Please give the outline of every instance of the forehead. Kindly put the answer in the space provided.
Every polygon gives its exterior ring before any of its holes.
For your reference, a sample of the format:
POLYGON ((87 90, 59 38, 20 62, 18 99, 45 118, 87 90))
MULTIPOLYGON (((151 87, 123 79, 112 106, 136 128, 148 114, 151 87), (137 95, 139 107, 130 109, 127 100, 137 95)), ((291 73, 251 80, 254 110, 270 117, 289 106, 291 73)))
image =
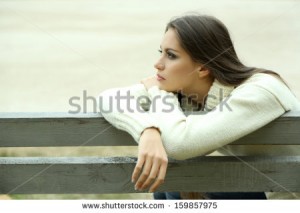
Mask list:
POLYGON ((165 33, 161 44, 162 48, 171 48, 177 50, 182 50, 182 49, 179 42, 176 32, 173 28, 169 28, 166 33, 165 33))

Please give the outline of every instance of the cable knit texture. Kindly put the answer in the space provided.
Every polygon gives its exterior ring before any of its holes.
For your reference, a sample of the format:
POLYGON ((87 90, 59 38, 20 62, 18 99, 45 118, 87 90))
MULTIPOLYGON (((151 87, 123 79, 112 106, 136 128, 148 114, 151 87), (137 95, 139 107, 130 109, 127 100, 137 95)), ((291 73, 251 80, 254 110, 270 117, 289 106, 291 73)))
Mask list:
MULTIPOLYGON (((143 130, 148 127, 154 126, 160 130, 164 146, 169 157, 180 160, 209 154, 236 155, 281 155, 286 152, 290 155, 300 154, 299 148, 291 148, 287 146, 276 146, 263 148, 235 146, 229 146, 230 143, 258 129, 277 118, 286 112, 292 110, 300 110, 300 103, 287 87, 279 80, 270 74, 259 73, 254 75, 238 87, 225 86, 216 80, 213 83, 208 93, 204 108, 203 110, 208 112, 191 114, 187 116, 184 113, 185 108, 192 109, 196 107, 185 101, 181 107, 180 105, 177 94, 158 89, 158 86, 154 86, 147 90, 142 84, 138 84, 127 87, 107 90, 100 94, 103 99, 103 110, 102 115, 114 126, 131 134, 137 143, 143 130), (124 94, 129 91, 134 96, 129 105, 134 108, 134 111, 127 110, 120 112, 116 107, 116 101, 108 104, 108 97, 116 95, 119 90, 124 94), (104 110, 113 105, 112 109, 109 113, 104 110), (137 105, 143 106, 143 111, 137 109, 137 105), (142 95, 144 98, 139 99, 142 95)), ((280 198, 280 193, 266 193, 269 198, 280 198)), ((127 100, 122 100, 119 106, 128 106, 127 100)), ((290 198, 294 198, 298 194, 284 193, 290 198)))

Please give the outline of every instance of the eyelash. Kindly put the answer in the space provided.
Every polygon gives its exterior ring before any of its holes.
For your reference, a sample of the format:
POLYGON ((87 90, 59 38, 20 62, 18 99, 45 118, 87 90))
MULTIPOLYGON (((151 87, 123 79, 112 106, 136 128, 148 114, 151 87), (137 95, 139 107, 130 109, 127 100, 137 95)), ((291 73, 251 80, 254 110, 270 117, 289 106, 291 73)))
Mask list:
MULTIPOLYGON (((177 58, 177 56, 176 55, 172 53, 167 51, 167 55, 169 59, 173 60, 177 58)), ((163 51, 159 49, 159 51, 158 49, 159 53, 161 53, 162 55, 163 51)))

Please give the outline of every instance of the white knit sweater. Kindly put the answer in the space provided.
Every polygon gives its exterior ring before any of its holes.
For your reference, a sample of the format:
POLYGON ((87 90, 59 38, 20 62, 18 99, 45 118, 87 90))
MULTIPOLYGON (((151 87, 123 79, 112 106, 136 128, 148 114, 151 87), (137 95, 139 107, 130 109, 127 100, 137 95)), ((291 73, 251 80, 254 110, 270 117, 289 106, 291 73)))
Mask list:
MULTIPOLYGON (((230 146, 228 144, 258 129, 290 110, 300 110, 300 103, 284 83, 272 75, 261 73, 255 74, 242 84, 236 88, 229 86, 225 86, 216 80, 213 83, 208 93, 204 109, 207 113, 197 111, 187 116, 182 111, 195 111, 195 105, 187 102, 188 98, 184 99, 181 106, 178 100, 178 94, 161 90, 156 86, 152 87, 147 91, 143 84, 139 83, 128 87, 110 89, 106 90, 100 94, 101 105, 100 107, 102 116, 114 126, 129 133, 137 143, 144 129, 152 126, 160 129, 163 143, 169 157, 180 160, 209 154, 244 155, 300 155, 300 150, 286 146, 281 147, 275 146, 262 148, 255 146, 246 148, 242 146, 230 146), (123 99, 117 101, 115 98, 118 93, 123 96, 130 95, 134 97, 123 99)), ((268 198, 294 198, 298 194, 286 193, 267 193, 268 198)))

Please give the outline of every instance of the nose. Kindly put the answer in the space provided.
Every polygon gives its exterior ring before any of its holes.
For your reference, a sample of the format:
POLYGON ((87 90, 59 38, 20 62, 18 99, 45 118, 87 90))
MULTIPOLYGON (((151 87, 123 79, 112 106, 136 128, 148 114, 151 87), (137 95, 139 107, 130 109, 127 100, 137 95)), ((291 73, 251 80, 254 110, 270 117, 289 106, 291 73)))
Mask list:
POLYGON ((155 63, 154 66, 157 70, 161 71, 164 70, 165 66, 164 65, 161 61, 159 61, 155 63))

